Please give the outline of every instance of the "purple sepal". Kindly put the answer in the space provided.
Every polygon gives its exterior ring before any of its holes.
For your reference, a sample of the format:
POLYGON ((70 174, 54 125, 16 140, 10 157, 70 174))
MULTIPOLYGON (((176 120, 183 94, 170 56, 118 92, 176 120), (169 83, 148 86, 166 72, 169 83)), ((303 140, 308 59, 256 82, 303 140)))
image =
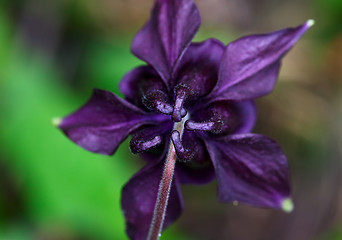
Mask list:
POLYGON ((159 116, 146 113, 138 108, 110 92, 96 89, 94 89, 91 98, 86 104, 76 111, 63 119, 59 126, 60 129, 74 142, 80 146, 92 152, 108 155, 112 155, 116 150, 121 142, 126 139, 127 136, 142 125, 157 121, 159 116))
POLYGON ((199 12, 192 0, 157 0, 153 9, 151 18, 147 23, 137 34, 133 40, 132 47, 132 51, 136 56, 154 67, 164 81, 167 86, 169 81, 172 76, 174 68, 181 57, 190 44, 201 23, 201 20, 199 12))
POLYGON ((215 168, 218 184, 218 197, 220 201, 235 201, 251 205, 263 207, 282 208, 283 201, 290 197, 290 187, 288 165, 287 160, 280 147, 276 142, 271 139, 261 135, 255 134, 240 134, 223 138, 219 141, 207 143, 207 147, 215 168))
POLYGON ((172 82, 172 86, 187 86, 189 89, 189 95, 196 101, 200 97, 207 95, 211 91, 215 85, 217 81, 217 77, 221 59, 225 48, 224 44, 219 41, 215 39, 208 39, 204 41, 197 43, 192 43, 187 50, 183 56, 177 67, 175 74, 174 82, 172 82))
POLYGON ((215 88, 215 99, 224 99, 241 100, 257 98, 267 94, 272 91, 278 75, 281 59, 307 30, 311 26, 309 21, 302 25, 294 28, 288 28, 267 34, 253 35, 241 38, 229 44, 228 45, 223 56, 219 72, 218 83, 215 88))
MULTIPOLYGON (((122 194, 121 203, 126 222, 126 232, 131 240, 144 240, 146 239, 151 222, 156 201, 159 184, 161 180, 163 168, 163 160, 156 164, 149 164, 136 173, 122 189, 122 194)), ((183 201, 179 185, 175 177, 174 177, 168 202, 163 229, 164 229, 176 220, 178 219, 183 209, 183 201)))

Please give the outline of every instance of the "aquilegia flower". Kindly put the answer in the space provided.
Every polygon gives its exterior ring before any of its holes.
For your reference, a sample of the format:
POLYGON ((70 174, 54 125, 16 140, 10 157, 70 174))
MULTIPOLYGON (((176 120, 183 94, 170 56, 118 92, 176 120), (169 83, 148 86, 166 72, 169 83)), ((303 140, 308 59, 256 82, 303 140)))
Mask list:
POLYGON ((200 43, 191 42, 201 23, 199 12, 192 0, 157 0, 150 20, 134 38, 131 51, 148 64, 130 71, 121 81, 120 88, 126 99, 122 99, 110 92, 96 89, 89 101, 77 111, 61 120, 59 126, 70 139, 85 149, 97 153, 110 155, 114 153, 121 142, 131 135, 130 147, 133 153, 140 153, 148 162, 124 187, 122 193, 122 206, 127 225, 127 232, 131 239, 145 239, 151 222, 165 160, 169 146, 174 146, 177 158, 165 221, 164 228, 177 219, 181 213, 183 206, 179 184, 206 184, 216 177, 218 185, 218 197, 220 201, 229 202, 235 201, 256 206, 278 208, 291 211, 288 163, 279 145, 271 139, 261 135, 250 133, 256 121, 256 111, 253 99, 266 95, 272 91, 278 75, 281 59, 307 29, 314 23, 310 20, 298 27, 285 29, 267 34, 248 36, 237 40, 226 46, 218 40, 210 39, 200 43))

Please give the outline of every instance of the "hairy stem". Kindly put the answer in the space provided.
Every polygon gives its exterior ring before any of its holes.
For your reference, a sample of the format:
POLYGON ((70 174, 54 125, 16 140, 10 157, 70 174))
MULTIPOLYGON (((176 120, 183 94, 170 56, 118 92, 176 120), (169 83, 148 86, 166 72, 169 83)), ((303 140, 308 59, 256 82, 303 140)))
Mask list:
MULTIPOLYGON (((164 221, 169 196, 172 184, 172 180, 173 178, 176 160, 177 157, 176 152, 174 145, 172 141, 170 141, 169 149, 166 160, 162 177, 159 187, 157 199, 154 211, 153 216, 148 235, 147 240, 158 240, 161 232, 164 221)), ((174 125, 174 130, 177 130, 182 136, 184 128, 184 123, 188 118, 186 115, 182 120, 174 125)))

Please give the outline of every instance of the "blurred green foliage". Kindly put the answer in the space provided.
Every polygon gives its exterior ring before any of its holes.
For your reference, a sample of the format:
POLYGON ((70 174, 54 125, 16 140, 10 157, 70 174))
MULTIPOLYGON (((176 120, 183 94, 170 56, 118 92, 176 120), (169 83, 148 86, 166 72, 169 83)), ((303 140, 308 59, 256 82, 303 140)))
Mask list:
POLYGON ((9 165, 20 179, 21 186, 27 199, 27 208, 28 214, 34 224, 54 224, 59 221, 62 229, 66 227, 66 231, 74 231, 72 228, 86 230, 86 236, 117 237, 124 238, 122 217, 119 204, 120 194, 120 188, 133 172, 128 164, 119 164, 126 156, 120 151, 112 158, 94 155, 74 146, 71 142, 67 141, 63 135, 51 125, 52 117, 64 114, 83 102, 74 98, 72 94, 68 94, 58 83, 58 73, 48 65, 46 61, 38 56, 27 54, 18 43, 7 56, 7 64, 5 75, 2 81, 1 96, 6 99, 6 105, 1 110, 4 117, 1 126, 1 136, 3 151, 10 156, 11 161, 9 165), (115 166, 111 162, 115 162, 115 166))
MULTIPOLYGON (((9 30, 9 25, 3 14, 0 14, 0 61, 2 66, 0 73, 1 115, 0 138, 2 151, 4 158, 10 160, 5 163, 17 179, 25 199, 25 213, 33 228, 27 229, 26 222, 18 222, 8 228, 8 223, 1 222, 0 239, 17 239, 17 231, 30 234, 23 239, 34 238, 40 234, 54 234, 54 233, 79 236, 81 232, 88 239, 125 239, 123 219, 120 208, 120 189, 136 169, 131 166, 127 159, 127 151, 119 150, 114 157, 99 156, 82 150, 69 141, 56 129, 51 125, 51 119, 55 116, 63 116, 84 102, 84 98, 78 99, 69 91, 61 86, 60 75, 56 69, 50 64, 48 59, 23 49, 19 41, 12 36, 9 30), (32 229, 38 232, 30 232, 32 229)), ((115 86, 117 82, 113 81, 111 85, 115 86)), ((126 66, 131 64, 126 61, 126 66)), ((111 61, 104 59, 106 63, 111 61)))

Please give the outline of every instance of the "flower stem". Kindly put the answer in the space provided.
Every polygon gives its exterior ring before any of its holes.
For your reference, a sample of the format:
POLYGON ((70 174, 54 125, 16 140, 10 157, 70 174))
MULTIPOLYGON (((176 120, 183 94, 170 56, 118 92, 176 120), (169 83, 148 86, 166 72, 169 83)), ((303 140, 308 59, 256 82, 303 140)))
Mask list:
MULTIPOLYGON (((172 180, 173 178, 176 160, 177 157, 176 152, 174 145, 172 141, 170 141, 169 149, 166 160, 162 177, 159 187, 157 199, 154 211, 153 216, 148 235, 147 240, 158 240, 161 232, 164 221, 169 196, 172 184, 172 180)), ((184 128, 184 123, 188 118, 186 115, 181 122, 175 123, 174 130, 177 130, 182 136, 184 128)))

